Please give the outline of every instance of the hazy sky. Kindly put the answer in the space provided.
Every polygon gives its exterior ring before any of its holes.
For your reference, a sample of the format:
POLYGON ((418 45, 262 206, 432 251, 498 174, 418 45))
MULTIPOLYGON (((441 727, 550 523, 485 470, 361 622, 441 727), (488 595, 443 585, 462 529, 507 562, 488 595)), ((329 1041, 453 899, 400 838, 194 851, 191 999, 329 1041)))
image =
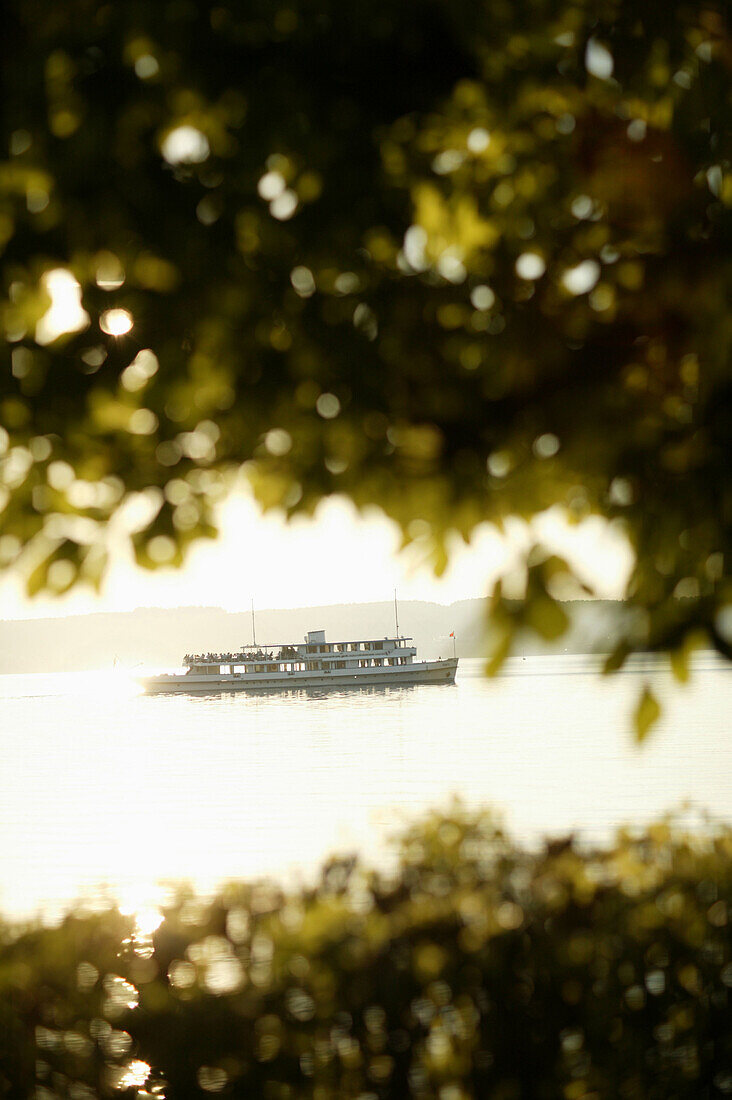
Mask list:
MULTIPOLYGON (((161 569, 151 574, 134 566, 121 549, 111 569, 100 598, 85 590, 59 599, 26 599, 18 582, 11 577, 0 583, 0 619, 43 617, 97 611, 128 610, 137 606, 220 606, 231 611, 248 609, 252 598, 257 609, 286 608, 391 599, 395 587, 401 599, 423 599, 446 603, 487 594, 497 576, 516 560, 517 551, 529 541, 528 527, 518 521, 509 525, 505 538, 487 524, 478 529, 469 548, 456 538, 450 567, 443 577, 436 580, 417 546, 399 554, 400 537, 396 526, 375 509, 362 516, 344 498, 333 498, 320 506, 312 519, 296 519, 287 525, 280 514, 262 515, 254 501, 242 491, 228 500, 220 511, 220 539, 195 546, 182 570, 161 569)), ((534 531, 559 552, 572 556, 598 588, 598 595, 621 596, 632 555, 622 538, 597 517, 570 528, 552 511, 534 522, 534 531)))

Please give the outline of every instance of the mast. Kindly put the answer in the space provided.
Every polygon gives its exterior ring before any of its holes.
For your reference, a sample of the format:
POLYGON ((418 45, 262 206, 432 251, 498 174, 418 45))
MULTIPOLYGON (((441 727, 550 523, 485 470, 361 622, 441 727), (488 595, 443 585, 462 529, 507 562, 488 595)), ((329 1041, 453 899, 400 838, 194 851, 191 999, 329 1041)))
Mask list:
POLYGON ((254 602, 252 596, 251 601, 251 607, 252 629, 252 645, 256 646, 255 620, 254 609, 254 602))
POLYGON ((399 637, 398 612, 397 601, 397 590, 395 587, 394 592, 394 599, 395 621, 395 626, 397 640, 399 637))

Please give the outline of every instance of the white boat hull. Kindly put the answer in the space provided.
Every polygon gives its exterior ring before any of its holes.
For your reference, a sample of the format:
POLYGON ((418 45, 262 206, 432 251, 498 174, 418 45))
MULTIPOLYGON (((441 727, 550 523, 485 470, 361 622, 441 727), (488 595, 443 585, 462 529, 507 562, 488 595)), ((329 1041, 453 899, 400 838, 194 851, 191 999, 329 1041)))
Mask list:
POLYGON ((212 674, 167 674, 150 677, 140 680, 147 694, 171 693, 192 694, 205 694, 224 691, 265 692, 338 690, 369 687, 395 687, 422 684, 454 684, 458 661, 455 657, 431 662, 414 662, 410 664, 349 670, 212 674))

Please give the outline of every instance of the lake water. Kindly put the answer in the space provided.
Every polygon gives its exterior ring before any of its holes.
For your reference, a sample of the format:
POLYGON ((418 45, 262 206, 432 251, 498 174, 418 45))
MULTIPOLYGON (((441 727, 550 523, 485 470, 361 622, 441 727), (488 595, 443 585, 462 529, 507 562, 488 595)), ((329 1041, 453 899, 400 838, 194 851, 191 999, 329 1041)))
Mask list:
POLYGON ((158 881, 185 878, 204 890, 228 878, 270 875, 285 878, 310 875, 327 854, 357 848, 373 860, 385 859, 385 841, 403 822, 458 795, 469 805, 495 805, 515 835, 528 842, 574 830, 590 841, 607 839, 620 824, 642 823, 685 802, 732 822, 732 670, 709 655, 699 655, 689 684, 679 687, 667 671, 647 663, 610 678, 600 678, 588 657, 566 656, 516 658, 495 681, 482 678, 480 661, 461 660, 456 685, 289 695, 142 696, 124 673, 0 677, 0 914, 55 913, 80 895, 97 896, 106 886, 134 907, 155 901, 158 881), (643 749, 633 745, 630 715, 645 677, 664 700, 664 715, 643 749))

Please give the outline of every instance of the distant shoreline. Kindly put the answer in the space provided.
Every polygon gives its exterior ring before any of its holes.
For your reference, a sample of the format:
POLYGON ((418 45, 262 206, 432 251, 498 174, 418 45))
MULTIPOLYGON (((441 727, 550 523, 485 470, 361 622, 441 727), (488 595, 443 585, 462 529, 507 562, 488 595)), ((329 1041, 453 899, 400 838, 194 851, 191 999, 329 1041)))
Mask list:
MULTIPOLYGON (((137 608, 128 612, 102 612, 53 618, 0 621, 0 674, 89 670, 112 664, 116 657, 123 666, 140 664, 157 667, 178 667, 184 652, 234 650, 251 640, 251 616, 249 612, 228 612, 220 608, 187 607, 173 609, 137 608)), ((458 657, 482 657, 487 651, 484 599, 471 599, 445 605, 423 601, 405 601, 399 605, 400 634, 413 638, 426 660, 452 654, 451 631, 455 633, 458 657)), ((274 642, 300 639, 309 629, 325 629, 327 638, 382 637, 394 629, 394 608, 392 602, 341 604, 286 610, 263 610, 256 613, 257 638, 274 642)), ((543 644, 533 635, 518 640, 517 656, 551 653, 591 654, 610 650, 623 607, 619 602, 582 600, 564 604, 572 624, 556 648, 543 644)))

